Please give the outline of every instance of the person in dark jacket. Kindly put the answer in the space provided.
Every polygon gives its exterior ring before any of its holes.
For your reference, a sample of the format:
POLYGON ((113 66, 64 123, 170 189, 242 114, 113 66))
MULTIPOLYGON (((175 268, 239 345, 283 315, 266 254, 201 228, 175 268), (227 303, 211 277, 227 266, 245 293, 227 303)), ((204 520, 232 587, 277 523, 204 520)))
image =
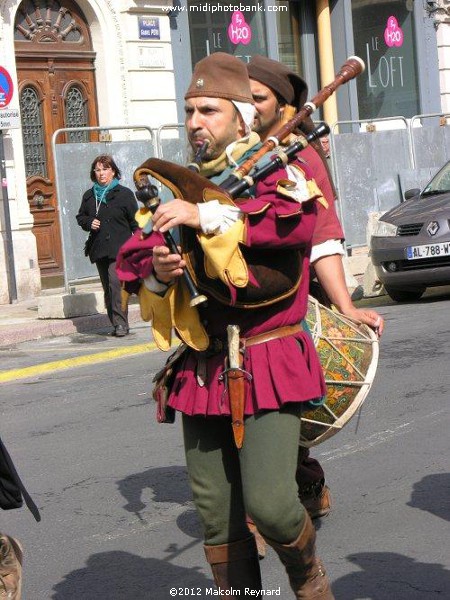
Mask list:
POLYGON ((78 223, 84 230, 89 232, 87 253, 91 262, 96 264, 104 292, 105 298, 105 304, 109 318, 114 328, 114 335, 121 338, 129 333, 127 309, 123 310, 121 303, 121 286, 116 273, 116 257, 119 249, 138 227, 135 217, 138 206, 133 192, 128 188, 120 184, 121 172, 111 155, 99 155, 93 161, 90 171, 90 178, 95 184, 84 193, 79 211, 76 217, 78 223))
MULTIPOLYGON (((27 491, 5 446, 0 436, 0 509, 7 511, 20 508, 24 501, 38 523, 41 519, 39 510, 27 491)), ((20 541, 0 531, 0 599, 21 600, 23 549, 20 541)))

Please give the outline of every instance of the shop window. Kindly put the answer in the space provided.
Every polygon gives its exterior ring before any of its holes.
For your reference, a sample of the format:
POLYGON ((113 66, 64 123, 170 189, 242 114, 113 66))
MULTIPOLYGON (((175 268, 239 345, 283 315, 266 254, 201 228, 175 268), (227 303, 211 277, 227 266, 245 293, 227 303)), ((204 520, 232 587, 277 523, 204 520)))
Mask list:
POLYGON ((240 10, 229 10, 233 5, 219 1, 189 0, 188 5, 189 24, 192 60, 193 66, 204 57, 215 52, 225 52, 239 57, 248 62, 253 54, 267 55, 266 33, 264 18, 264 11, 260 10, 262 4, 261 0, 240 0, 237 6, 240 10))
POLYGON ((369 119, 396 116, 412 117, 420 112, 419 95, 414 40, 413 2, 369 0, 352 0, 352 11, 355 51, 366 63, 366 71, 357 78, 358 105, 360 119, 369 119))
POLYGON ((281 8, 285 8, 276 12, 277 20, 278 42, 279 60, 297 74, 302 75, 302 66, 301 47, 300 40, 301 36, 300 19, 300 4, 298 1, 286 0, 281 0, 276 4, 281 8))

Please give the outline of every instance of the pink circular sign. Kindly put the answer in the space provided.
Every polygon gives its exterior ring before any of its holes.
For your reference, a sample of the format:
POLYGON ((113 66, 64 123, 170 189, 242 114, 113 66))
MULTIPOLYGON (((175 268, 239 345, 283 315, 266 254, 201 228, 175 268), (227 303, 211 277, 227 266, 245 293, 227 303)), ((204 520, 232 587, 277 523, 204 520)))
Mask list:
POLYGON ((385 42, 388 47, 400 47, 403 45, 404 37, 403 31, 399 25, 397 20, 395 16, 390 16, 387 21, 387 24, 384 33, 384 38, 385 42))
POLYGON ((230 41, 234 44, 242 44, 247 45, 251 42, 252 34, 251 27, 246 23, 244 15, 241 11, 234 11, 231 18, 231 22, 229 26, 227 31, 230 41))

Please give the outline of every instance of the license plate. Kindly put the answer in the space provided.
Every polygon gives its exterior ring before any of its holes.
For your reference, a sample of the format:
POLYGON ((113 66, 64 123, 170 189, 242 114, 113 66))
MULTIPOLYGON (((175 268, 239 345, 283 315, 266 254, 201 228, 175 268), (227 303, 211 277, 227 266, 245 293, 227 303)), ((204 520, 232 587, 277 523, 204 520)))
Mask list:
POLYGON ((408 260, 412 260, 449 256, 450 256, 450 242, 444 242, 446 243, 429 244, 417 246, 411 246, 406 248, 407 258, 408 260))

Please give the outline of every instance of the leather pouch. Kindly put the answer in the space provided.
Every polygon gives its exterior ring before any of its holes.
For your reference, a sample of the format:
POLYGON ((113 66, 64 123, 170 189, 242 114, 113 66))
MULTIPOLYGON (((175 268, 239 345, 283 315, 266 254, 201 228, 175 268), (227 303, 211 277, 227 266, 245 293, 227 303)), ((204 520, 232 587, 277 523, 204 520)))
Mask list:
POLYGON ((154 376, 153 381, 155 385, 152 392, 152 396, 156 403, 156 418, 159 423, 174 423, 175 419, 176 411, 167 404, 174 380, 175 371, 175 367, 189 347, 184 344, 180 344, 176 351, 170 356, 162 369, 154 376))

